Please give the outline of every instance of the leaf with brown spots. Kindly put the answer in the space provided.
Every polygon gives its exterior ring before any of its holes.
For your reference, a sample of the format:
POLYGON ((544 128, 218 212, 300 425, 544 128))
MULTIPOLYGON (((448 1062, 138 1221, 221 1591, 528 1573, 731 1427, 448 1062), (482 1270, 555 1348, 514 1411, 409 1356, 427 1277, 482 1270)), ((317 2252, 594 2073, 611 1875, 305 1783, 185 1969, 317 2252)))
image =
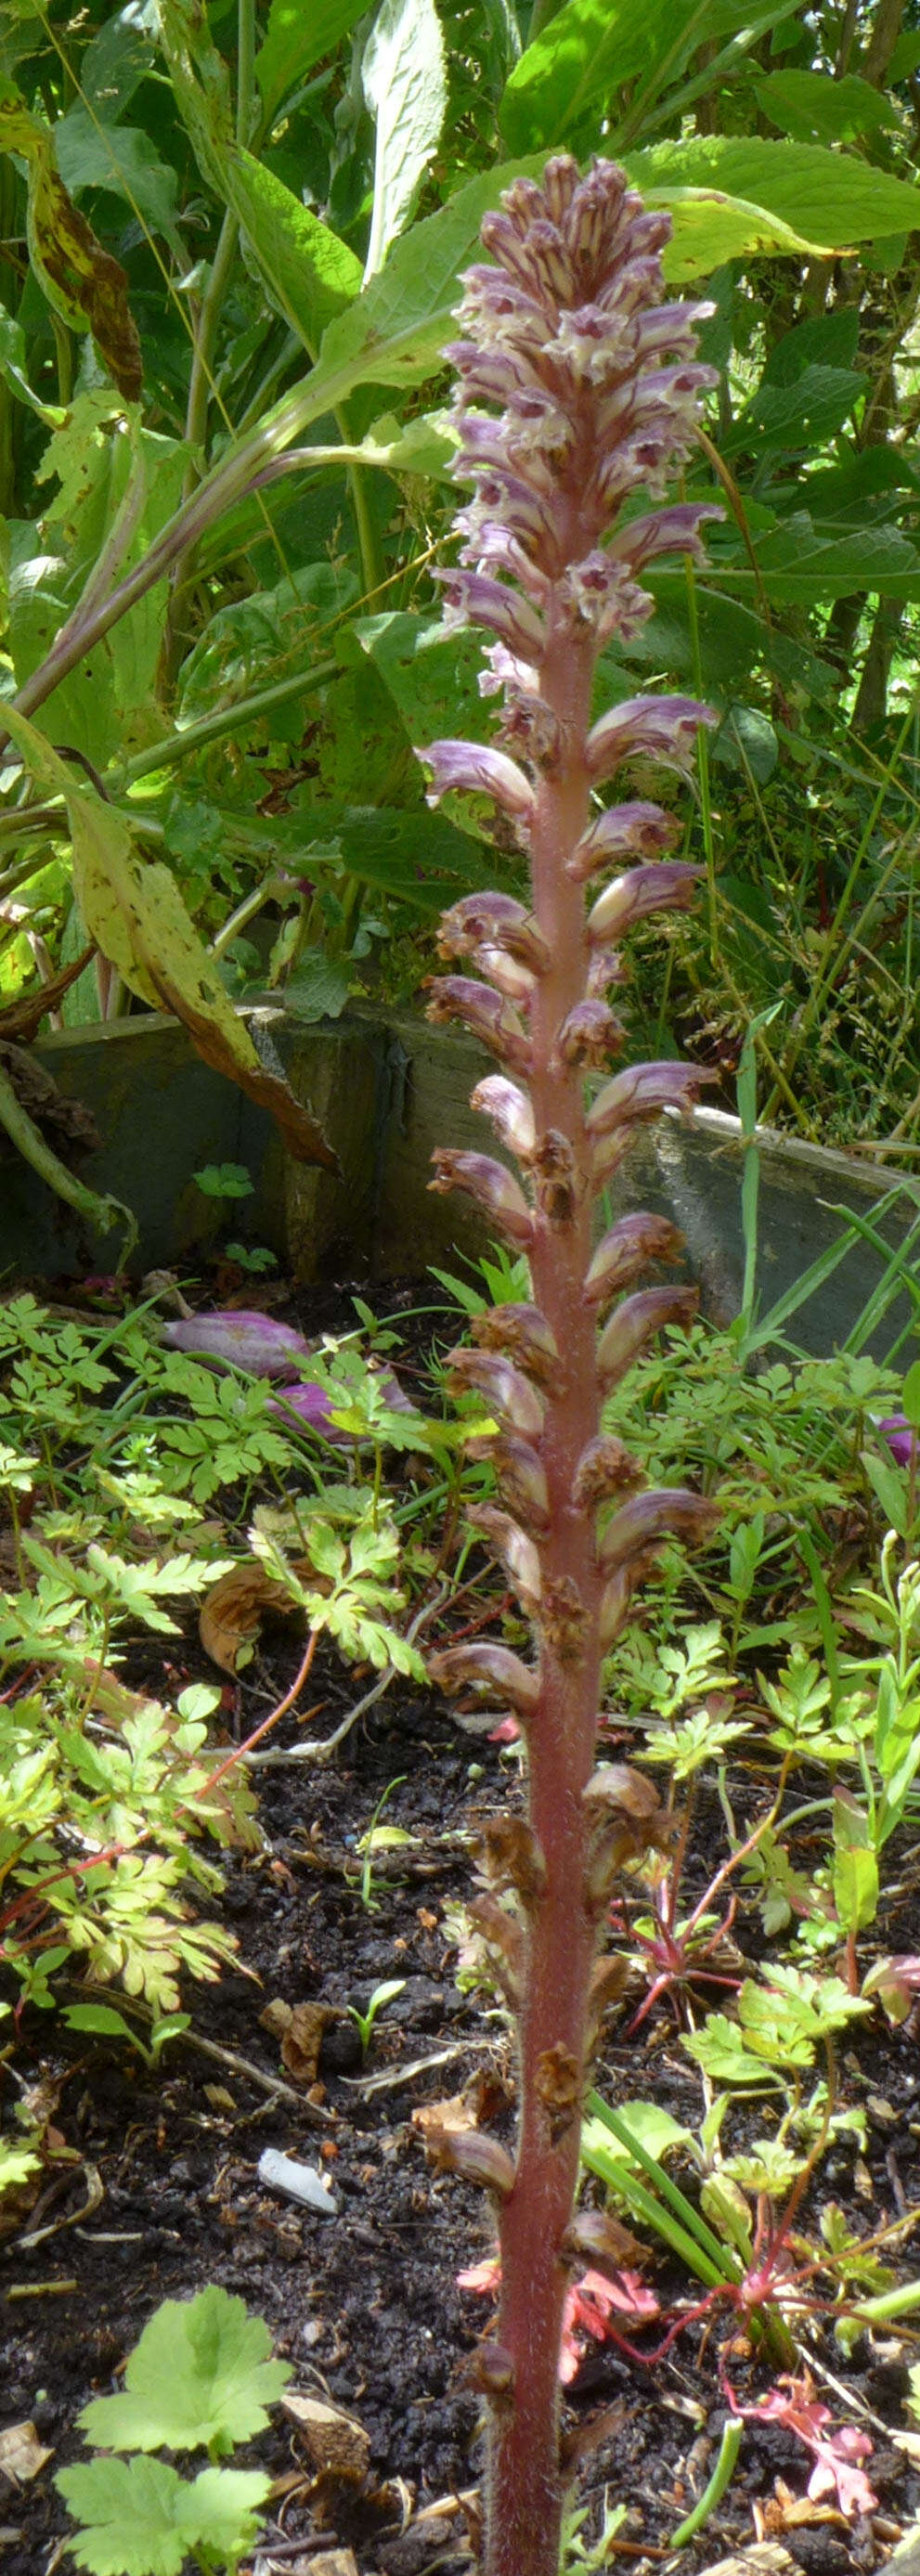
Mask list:
POLYGON ((72 329, 90 332, 100 356, 125 401, 138 401, 142 391, 142 365, 140 341, 127 300, 127 278, 118 261, 101 245, 83 213, 72 201, 57 170, 52 129, 45 121, 31 114, 18 90, 10 82, 0 85, 0 149, 21 154, 27 163, 27 237, 31 268, 53 311, 72 329))

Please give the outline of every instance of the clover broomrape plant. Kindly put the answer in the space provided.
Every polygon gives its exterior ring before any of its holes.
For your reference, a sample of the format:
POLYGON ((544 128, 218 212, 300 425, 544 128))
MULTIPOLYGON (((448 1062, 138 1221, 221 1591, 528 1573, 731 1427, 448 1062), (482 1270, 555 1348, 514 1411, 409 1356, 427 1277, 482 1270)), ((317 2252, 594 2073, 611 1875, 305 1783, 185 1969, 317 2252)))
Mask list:
POLYGON ((710 308, 663 302, 660 258, 670 219, 645 209, 616 166, 598 161, 582 181, 572 159, 549 160, 541 186, 518 179, 481 228, 490 264, 470 269, 459 320, 467 336, 448 352, 458 373, 459 474, 475 494, 457 518, 463 568, 444 573, 448 624, 492 629, 482 693, 503 696, 502 749, 445 739, 419 754, 432 770, 429 802, 456 788, 490 795, 530 856, 530 908, 501 891, 462 898, 441 920, 440 953, 479 969, 436 981, 431 1016, 462 1021, 486 1042, 501 1068, 473 1093, 523 1177, 482 1153, 439 1151, 434 1188, 466 1190, 530 1265, 533 1302, 489 1308, 473 1327, 479 1348, 452 1355, 455 1384, 478 1390, 498 1425, 475 1444, 494 1464, 501 1504, 477 1513, 534 1629, 534 1662, 490 1642, 466 1643, 435 1658, 434 1675, 447 1690, 481 1687, 513 1710, 527 1743, 528 1819, 500 1818, 489 1829, 477 1920, 496 1950, 519 2034, 519 2127, 515 2159, 486 2135, 441 2133, 441 2162, 492 2191, 499 2209, 501 2304, 496 2336, 476 2357, 490 2423, 485 2561, 486 2576, 557 2576, 566 2479, 560 2448, 558 2363, 564 2302, 572 2265, 605 2260, 604 2221, 574 2215, 582 2105, 601 2013, 619 1980, 620 1962, 600 1957, 602 1930, 617 1861, 655 1836, 657 1801, 650 1784, 623 1766, 595 1767, 601 1659, 627 1620, 635 1583, 666 1538, 699 1539, 711 1526, 712 1509, 690 1490, 643 1492, 640 1467, 602 1425, 602 1400, 662 1326, 693 1311, 692 1290, 635 1285, 651 1260, 673 1260, 680 1240, 671 1225, 645 1214, 623 1216, 592 1250, 593 1204, 626 1153, 635 1126, 668 1106, 688 1111, 705 1075, 670 1062, 629 1067, 606 1082, 588 1106, 585 1077, 617 1054, 624 1037, 607 997, 620 978, 619 941, 639 919, 691 903, 696 870, 665 857, 677 829, 670 814, 644 800, 601 808, 596 791, 636 756, 687 774, 708 709, 681 696, 633 697, 591 723, 592 676, 605 641, 633 639, 653 606, 639 579, 645 563, 668 553, 699 555, 704 506, 658 506, 668 473, 692 450, 700 393, 713 379, 695 359, 694 322, 710 308), (656 505, 614 525, 636 492, 656 505))

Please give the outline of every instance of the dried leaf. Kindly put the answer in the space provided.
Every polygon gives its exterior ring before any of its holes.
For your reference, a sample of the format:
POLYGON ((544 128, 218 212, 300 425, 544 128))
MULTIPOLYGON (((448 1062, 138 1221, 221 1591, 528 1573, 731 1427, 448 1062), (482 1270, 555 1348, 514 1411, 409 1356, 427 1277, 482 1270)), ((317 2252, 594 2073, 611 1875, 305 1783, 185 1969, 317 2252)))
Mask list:
POLYGON ((0 2473, 14 2485, 21 2485, 33 2479, 52 2455, 52 2450, 40 2442, 34 2424, 29 2420, 23 2420, 0 2431, 0 2473))
POLYGON ((282 2410, 296 2426, 314 2468, 318 2474, 330 2472, 353 2479, 361 2479, 366 2472, 370 2455, 370 2438, 362 2426, 350 2415, 313 2397, 290 2391, 281 2399, 282 2410))
POLYGON ((292 2009, 281 2043, 281 2061, 295 2082, 310 2086, 316 2079, 319 2055, 324 2031, 336 2015, 329 2007, 314 2003, 300 2003, 292 2009))
POLYGON ((244 1563, 218 1579, 203 1600, 199 1617, 199 1636, 204 1649, 220 1669, 233 1676, 248 1658, 265 1614, 294 1615, 297 1608, 285 1586, 269 1576, 257 1560, 244 1563))
POLYGON ((461 2093, 452 2097, 444 2097, 417 2107, 411 2114, 411 2127, 424 2138, 444 2128, 452 2131, 475 2130, 478 2125, 476 2113, 461 2093))

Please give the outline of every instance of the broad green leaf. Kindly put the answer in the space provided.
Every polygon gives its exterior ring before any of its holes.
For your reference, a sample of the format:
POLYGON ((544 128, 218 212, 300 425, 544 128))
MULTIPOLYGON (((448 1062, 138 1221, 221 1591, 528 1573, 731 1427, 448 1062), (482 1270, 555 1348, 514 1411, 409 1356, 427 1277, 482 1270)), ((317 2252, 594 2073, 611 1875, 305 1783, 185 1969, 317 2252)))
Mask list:
POLYGON ((838 79, 811 70, 790 68, 772 72, 752 82, 757 102, 769 120, 785 134, 797 141, 850 142, 864 135, 898 128, 902 121, 896 102, 853 73, 838 79))
POLYGON ((90 2401, 77 2419, 81 2430, 92 2441, 115 2451, 136 2450, 147 2452, 164 2446, 179 2453, 204 2448, 225 2452, 264 2429, 270 2408, 278 2399, 292 2374, 286 2363, 270 2360, 270 2336, 263 2320, 249 2316, 242 2300, 211 2284, 191 2300, 165 2300, 150 2319, 126 2365, 123 2393, 90 2401))
MULTIPOLYGON (((889 597, 908 600, 920 597, 920 551, 895 527, 881 524, 853 528, 840 535, 829 535, 815 528, 807 512, 799 510, 765 534, 755 534, 755 550, 760 586, 774 605, 810 605, 865 590, 889 597)), ((756 595, 755 577, 748 557, 740 551, 730 563, 723 556, 717 568, 721 588, 756 595)))
POLYGON ((859 307, 851 306, 814 316, 795 325, 778 339, 768 355, 761 380, 763 384, 788 386, 796 383, 811 366, 823 366, 838 369, 852 369, 859 353, 859 307))
MULTIPOLYGON (((21 521, 10 546, 10 646, 18 686, 39 666, 77 601, 120 517, 130 522, 130 537, 121 559, 127 572, 140 558, 180 500, 188 460, 183 446, 141 426, 134 408, 127 411, 112 389, 97 387, 77 395, 38 463, 38 479, 53 489, 34 537, 21 521)), ((155 692, 166 592, 165 579, 153 585, 103 641, 84 654, 47 701, 49 733, 89 756, 98 768, 120 752, 143 746, 163 728, 155 692)))
POLYGON ((54 2482, 81 2530, 68 2539, 68 2552, 90 2576, 179 2576, 187 2557, 187 2541, 181 2514, 188 2488, 175 2469, 165 2462, 151 2459, 120 2460, 101 2458, 71 2466, 57 2473, 54 2482))
POLYGON ((187 2550, 203 2550, 209 2554, 201 2563, 227 2567, 229 2576, 237 2569, 240 2558, 251 2550, 258 2536, 258 2515, 270 2492, 271 2480, 261 2472, 210 2467, 201 2471, 189 2485, 183 2485, 179 2519, 187 2550))
POLYGON ((794 382, 783 384, 764 380, 736 422, 729 436, 722 441, 722 451, 727 457, 750 447, 758 457, 771 448, 779 448, 784 456, 799 449, 817 449, 834 437, 851 415, 856 402, 865 390, 865 378, 855 370, 808 364, 794 382))
POLYGON ((758 16, 768 26, 788 13, 789 0, 780 0, 767 13, 742 0, 568 0, 522 55, 506 83, 499 110, 500 129, 512 150, 526 151, 570 141, 590 120, 600 141, 602 117, 625 84, 636 81, 649 107, 666 91, 701 46, 718 46, 758 16))
POLYGON ((266 116, 271 116, 279 104, 316 64, 330 54, 364 12, 365 0, 308 0, 272 0, 265 36, 256 58, 256 73, 266 116))
POLYGON ((160 158, 150 137, 141 128, 111 124, 79 103, 54 125, 54 144, 60 175, 72 196, 86 188, 105 188, 124 198, 145 226, 183 247, 176 225, 178 181, 174 169, 160 158))
POLYGON ((658 190, 669 185, 714 189, 743 197, 826 250, 845 250, 862 241, 881 240, 912 229, 920 222, 920 189, 845 153, 828 151, 819 146, 745 136, 697 135, 681 140, 656 143, 628 157, 629 175, 653 203, 659 202, 658 190))
POLYGON ((76 784, 73 770, 32 725, 7 704, 4 720, 33 777, 52 794, 64 796, 72 841, 74 892, 89 933, 132 990, 152 1006, 171 1010, 184 1024, 199 1055, 276 1118, 290 1151, 299 1159, 336 1169, 336 1159, 309 1110, 296 1101, 281 1073, 262 1061, 249 1034, 232 1009, 217 970, 196 935, 172 873, 161 863, 147 864, 140 858, 127 820, 85 783, 76 784))
POLYGON ((314 358, 327 323, 349 306, 361 287, 361 262, 345 243, 288 189, 282 180, 248 152, 215 144, 224 191, 237 216, 269 297, 314 358))
POLYGON ((362 58, 362 78, 366 102, 376 121, 374 194, 365 279, 373 277, 383 265, 390 245, 406 224, 441 131, 447 94, 444 48, 440 24, 432 0, 383 0, 362 58))
POLYGON ((155 60, 156 48, 147 10, 139 11, 129 4, 107 18, 87 45, 80 58, 80 85, 83 99, 92 110, 114 123, 120 118, 155 60))
MULTIPOLYGON (((761 252, 782 252, 798 257, 817 254, 821 246, 752 199, 706 187, 657 185, 644 178, 640 181, 647 205, 667 210, 672 218, 673 235, 663 254, 664 273, 669 284, 682 285, 710 275, 730 261, 761 252)), ((627 156, 626 165, 631 179, 635 174, 632 159, 627 156)))

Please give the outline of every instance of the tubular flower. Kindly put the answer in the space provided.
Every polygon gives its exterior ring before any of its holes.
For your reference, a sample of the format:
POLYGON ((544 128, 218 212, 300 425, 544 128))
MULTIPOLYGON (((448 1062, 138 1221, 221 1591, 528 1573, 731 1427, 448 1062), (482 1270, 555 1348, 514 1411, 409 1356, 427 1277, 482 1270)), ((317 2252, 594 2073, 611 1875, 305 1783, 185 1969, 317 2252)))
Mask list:
POLYGON ((493 1468, 500 1502, 479 1507, 474 1524, 496 1550, 534 1637, 531 1663, 488 1641, 447 1647, 430 1667, 444 1689, 485 1692, 518 1719, 526 1744, 529 1816, 492 1819, 490 1875, 517 1906, 505 1989, 518 2023, 520 2091, 517 2152, 504 2180, 483 2149, 479 2173, 498 2201, 502 2305, 493 2360, 479 2378, 491 2414, 485 2576, 557 2576, 564 2492, 558 2389, 583 2097, 602 2013, 620 1991, 618 1964, 599 1955, 611 1881, 635 1828, 597 1817, 595 1760, 602 1656, 629 1617, 633 1594, 665 1542, 705 1540, 713 1509, 692 1491, 644 1492, 642 1466, 603 1424, 602 1402, 663 1325, 690 1321, 695 1291, 643 1285, 649 1263, 676 1259, 676 1230, 653 1216, 620 1217, 593 1251, 595 1201, 641 1125, 669 1108, 690 1112, 706 1073, 673 1062, 620 1069, 587 1104, 585 1080, 620 1055, 626 1039, 607 997, 624 976, 619 947, 638 921, 687 909, 699 871, 668 856, 680 827, 667 808, 636 795, 605 806, 606 784, 637 759, 687 777, 710 709, 686 696, 631 696, 592 722, 595 666, 608 638, 628 647, 651 613, 650 567, 677 554, 701 561, 703 528, 720 514, 707 496, 657 505, 675 469, 694 454, 701 396, 715 379, 696 357, 696 326, 713 308, 666 300, 660 268, 670 217, 645 209, 616 166, 599 159, 585 175, 563 154, 547 160, 541 181, 519 177, 481 224, 482 256, 467 270, 450 360, 457 374, 455 479, 468 490, 456 520, 457 562, 441 575, 444 631, 470 625, 486 634, 481 697, 498 702, 501 748, 446 739, 418 752, 430 772, 429 802, 454 789, 491 795, 529 857, 529 895, 470 892, 443 916, 439 951, 473 967, 436 985, 432 1012, 472 1026, 501 1062, 473 1094, 521 1178, 482 1153, 438 1150, 434 1189, 462 1188, 530 1263, 531 1298, 475 1317, 475 1352, 450 1355, 455 1386, 478 1393, 493 1419, 466 1447, 493 1468))

